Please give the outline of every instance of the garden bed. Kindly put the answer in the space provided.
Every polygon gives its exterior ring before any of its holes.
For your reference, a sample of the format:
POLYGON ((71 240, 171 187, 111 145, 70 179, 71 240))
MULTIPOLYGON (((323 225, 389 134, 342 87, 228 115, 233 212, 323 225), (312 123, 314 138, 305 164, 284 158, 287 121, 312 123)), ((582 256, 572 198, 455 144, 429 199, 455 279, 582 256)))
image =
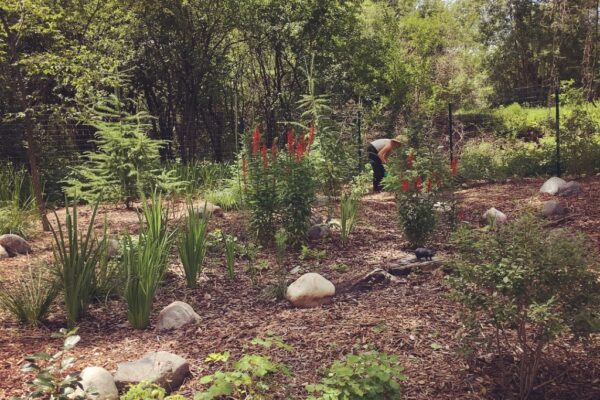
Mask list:
MULTIPOLYGON (((385 285, 374 286, 370 290, 342 291, 331 304, 314 309, 294 309, 286 302, 273 300, 264 294, 264 288, 273 278, 271 270, 263 271, 254 284, 243 268, 247 261, 238 260, 236 280, 227 279, 222 254, 211 254, 197 289, 187 289, 175 256, 171 260, 171 270, 157 297, 152 316, 153 323, 159 310, 176 299, 189 303, 203 319, 200 324, 169 333, 158 333, 151 328, 139 331, 129 327, 124 300, 113 299, 93 304, 88 315, 80 325, 81 343, 75 348, 79 366, 97 365, 115 371, 117 363, 138 358, 147 351, 166 350, 190 360, 192 375, 180 389, 180 394, 191 395, 199 389, 198 378, 214 370, 203 361, 209 353, 229 350, 235 359, 253 337, 275 334, 296 348, 293 353, 270 350, 274 359, 286 363, 293 373, 290 386, 277 388, 278 397, 305 398, 304 384, 319 382, 321 370, 346 353, 372 345, 380 350, 397 355, 405 369, 404 399, 481 399, 497 397, 498 378, 494 360, 483 357, 470 364, 459 354, 460 326, 457 313, 459 307, 448 298, 442 270, 422 272, 385 285)), ((327 251, 323 261, 300 261, 296 252, 287 254, 288 269, 301 265, 301 270, 293 278, 304 272, 319 272, 339 287, 377 268, 384 268, 394 261, 407 255, 407 249, 395 223, 395 207, 392 194, 366 195, 361 202, 361 219, 348 244, 342 247, 335 231, 332 238, 313 246, 327 251)), ((600 399, 600 358, 581 346, 562 340, 549 349, 550 356, 540 375, 541 386, 532 399, 600 399)), ((55 306, 47 324, 36 329, 20 327, 5 315, 0 316, 0 398, 24 394, 26 377, 19 369, 25 355, 44 350, 54 351, 60 347, 60 340, 50 339, 50 335, 64 325, 65 317, 60 306, 55 306)), ((509 215, 540 208, 546 197, 537 194, 543 180, 533 179, 513 183, 486 185, 458 191, 459 208, 466 223, 477 224, 482 212, 494 206, 509 215)), ((584 194, 564 200, 575 217, 560 224, 586 233, 600 250, 600 178, 583 178, 584 194)), ((13 280, 27 265, 42 260, 52 260, 51 234, 39 233, 31 240, 34 254, 0 261, 0 279, 13 280)), ((136 232, 138 222, 135 212, 103 205, 96 221, 100 232, 106 215, 110 233, 136 232)), ((213 217, 210 229, 218 228, 246 241, 244 212, 228 212, 222 217, 213 217)), ((452 250, 443 240, 449 228, 442 226, 435 238, 439 258, 447 257, 452 250)), ((275 266, 275 257, 272 251, 261 250, 257 259, 267 259, 275 266)), ((91 213, 89 208, 82 208, 80 224, 84 224, 91 213)))

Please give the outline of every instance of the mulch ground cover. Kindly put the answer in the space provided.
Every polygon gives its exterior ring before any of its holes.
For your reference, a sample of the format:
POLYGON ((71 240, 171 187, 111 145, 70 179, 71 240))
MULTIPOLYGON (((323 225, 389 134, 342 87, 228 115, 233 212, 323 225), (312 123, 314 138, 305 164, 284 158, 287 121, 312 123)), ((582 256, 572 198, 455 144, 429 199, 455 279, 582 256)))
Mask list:
MULTIPOLYGON (((168 333, 158 333, 152 327, 140 331, 132 329, 127 322, 125 302, 120 299, 108 299, 93 304, 78 330, 82 340, 75 350, 79 368, 95 364, 114 372, 119 362, 137 359, 148 351, 163 350, 175 353, 190 361, 192 374, 179 391, 190 396, 201 387, 197 380, 215 367, 204 362, 207 354, 229 350, 233 359, 240 356, 252 338, 275 334, 294 347, 295 351, 248 349, 267 354, 287 364, 293 373, 286 385, 275 384, 276 398, 304 399, 304 384, 318 382, 323 369, 347 353, 372 347, 399 356, 408 379, 404 384, 403 399, 470 399, 513 398, 513 394, 500 391, 498 372, 494 362, 480 356, 469 361, 461 355, 459 308, 449 297, 442 270, 411 275, 396 282, 360 291, 342 290, 331 304, 311 309, 294 309, 286 301, 276 301, 265 294, 265 289, 274 278, 273 270, 263 271, 253 279, 244 269, 246 261, 238 260, 236 280, 226 278, 222 254, 211 254, 197 289, 186 289, 175 254, 170 272, 155 301, 152 323, 163 307, 176 299, 189 303, 203 319, 201 323, 168 333)), ((365 196, 361 202, 361 220, 347 245, 342 247, 337 233, 310 247, 327 250, 325 260, 299 260, 297 251, 287 255, 287 268, 301 267, 291 279, 310 271, 319 272, 340 288, 347 287, 346 283, 406 256, 409 250, 396 226, 394 196, 385 193, 365 196)), ((572 342, 565 338, 549 349, 533 399, 600 399, 600 358, 597 350, 572 342)), ((47 323, 37 328, 22 327, 5 315, 0 315, 0 399, 25 394, 27 377, 19 370, 24 356, 40 351, 57 351, 61 340, 50 339, 50 334, 63 327, 65 319, 60 305, 55 305, 47 323)), ((512 216, 539 208, 548 197, 538 194, 542 179, 499 184, 488 184, 459 190, 456 194, 461 214, 466 222, 476 225, 485 209, 493 206, 512 216)), ((585 191, 577 197, 563 199, 570 209, 570 216, 556 225, 584 232, 600 248, 600 178, 580 179, 585 191)), ((30 264, 52 260, 52 235, 39 232, 31 237, 34 254, 0 261, 0 278, 9 281, 16 278, 30 264)), ((138 219, 135 212, 104 205, 96 222, 100 232, 106 215, 111 234, 137 231, 138 219)), ((245 215, 241 212, 228 212, 212 219, 211 226, 245 239, 245 215)), ((440 258, 448 257, 452 250, 446 243, 448 227, 442 225, 434 241, 440 258)), ((259 257, 275 265, 273 250, 260 250, 259 257)), ((81 207, 82 223, 90 216, 90 209, 81 207)), ((65 213, 58 210, 59 219, 65 213)))

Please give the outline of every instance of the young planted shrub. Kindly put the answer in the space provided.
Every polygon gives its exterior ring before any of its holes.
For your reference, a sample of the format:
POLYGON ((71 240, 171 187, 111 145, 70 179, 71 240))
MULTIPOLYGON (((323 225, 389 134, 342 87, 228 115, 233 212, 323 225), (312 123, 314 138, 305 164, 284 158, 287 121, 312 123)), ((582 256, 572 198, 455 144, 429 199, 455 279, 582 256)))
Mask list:
MULTIPOLYGON (((454 261, 455 274, 450 281, 454 297, 465 306, 465 325, 472 328, 468 335, 472 338, 471 346, 475 349, 488 337, 500 358, 504 360, 503 354, 508 353, 519 361, 514 374, 517 378, 519 399, 529 399, 536 384, 536 377, 541 365, 544 349, 561 334, 573 334, 577 337, 583 337, 600 328, 600 272, 595 251, 581 235, 575 235, 565 230, 547 230, 535 217, 527 215, 492 232, 473 231, 462 227, 453 238, 457 251, 454 261), (491 327, 492 332, 487 332, 487 327, 491 327)), ((502 370, 504 377, 508 371, 502 370)))
POLYGON ((55 212, 56 222, 56 228, 50 225, 54 240, 54 252, 55 268, 63 290, 68 326, 73 327, 80 317, 84 315, 94 293, 94 278, 96 270, 106 246, 106 236, 99 242, 94 236, 93 231, 98 205, 94 206, 91 216, 84 233, 79 230, 77 204, 73 203, 72 209, 67 205, 65 209, 65 221, 64 228, 55 212))
POLYGON ((312 144, 315 138, 315 129, 311 128, 306 139, 302 133, 297 139, 291 130, 287 135, 287 152, 280 159, 281 180, 280 189, 280 201, 283 227, 287 233, 289 244, 297 247, 304 243, 310 224, 311 211, 315 196, 314 168, 308 155, 312 144))
POLYGON ((131 114, 126 111, 126 106, 117 96, 111 96, 100 101, 87 111, 89 115, 83 122, 97 129, 95 142, 98 151, 86 153, 87 162, 78 167, 74 176, 66 180, 66 191, 70 196, 79 197, 88 201, 96 201, 101 195, 104 200, 121 201, 130 209, 132 201, 145 194, 151 193, 157 187, 166 192, 175 191, 179 185, 173 171, 165 172, 160 169, 160 148, 165 145, 165 141, 150 139, 146 133, 151 129, 150 116, 142 112, 131 114))
POLYGON ((35 268, 29 267, 27 274, 10 284, 4 283, 0 283, 0 307, 4 309, 15 317, 19 322, 29 325, 37 325, 44 320, 47 315, 50 306, 59 292, 59 285, 53 277, 46 276, 44 272, 47 268, 42 266, 35 268))
POLYGON ((159 195, 153 195, 150 205, 146 200, 143 206, 143 221, 140 221, 140 231, 137 243, 128 235, 124 238, 125 247, 122 259, 122 267, 126 275, 125 292, 125 297, 127 301, 128 313, 128 320, 135 329, 143 329, 147 327, 154 299, 155 293, 163 278, 167 268, 168 255, 173 233, 169 233, 167 225, 168 221, 167 217, 168 211, 163 209, 162 200, 159 195))
MULTIPOLYGON (((441 197, 439 195, 443 187, 443 179, 446 175, 447 168, 443 167, 442 157, 430 150, 424 149, 419 152, 408 147, 396 157, 390 160, 390 174, 384 180, 387 189, 395 193, 397 210, 401 229, 412 247, 419 247, 425 244, 437 227, 437 217, 434 207, 441 197)), ((456 172, 456 163, 451 167, 453 176, 456 172)))
POLYGON ((206 209, 201 214, 193 206, 190 201, 187 207, 187 216, 185 229, 180 238, 178 245, 179 254, 185 274, 187 285, 190 289, 196 287, 197 278, 202 266, 207 249, 207 244, 208 222, 209 218, 206 209))
POLYGON ((319 384, 306 385, 307 391, 317 395, 309 396, 307 400, 371 400, 400 399, 401 384, 406 378, 402 373, 403 369, 395 356, 375 351, 368 351, 357 355, 353 354, 348 355, 342 360, 338 360, 327 370, 326 375, 319 384))
POLYGON ((252 136, 251 148, 247 151, 248 157, 243 159, 242 163, 242 172, 245 185, 246 202, 248 206, 250 214, 249 224, 251 229, 258 240, 264 243, 270 242, 276 229, 278 205, 277 182, 278 173, 277 162, 277 148, 275 144, 270 152, 267 151, 266 145, 260 146, 261 139, 259 129, 256 128, 252 136))
POLYGON ((348 240, 349 236, 353 230, 358 218, 359 201, 357 197, 353 195, 346 194, 342 196, 340 207, 341 215, 340 221, 341 237, 342 243, 346 244, 348 240))

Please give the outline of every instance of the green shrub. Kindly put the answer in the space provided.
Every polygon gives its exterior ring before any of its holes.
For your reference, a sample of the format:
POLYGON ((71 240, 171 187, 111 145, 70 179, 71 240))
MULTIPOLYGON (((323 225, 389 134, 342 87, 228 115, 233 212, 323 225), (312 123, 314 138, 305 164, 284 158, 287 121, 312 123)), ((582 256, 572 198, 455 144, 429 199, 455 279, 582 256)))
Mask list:
POLYGON ((220 207, 224 210, 232 210, 240 208, 242 204, 242 200, 241 191, 238 182, 228 182, 226 187, 205 192, 204 197, 207 201, 220 207))
POLYGON ((56 400, 84 400, 87 396, 76 393, 76 391, 80 386, 80 377, 78 372, 71 372, 76 361, 75 357, 71 356, 71 351, 80 340, 79 336, 75 335, 77 329, 69 331, 61 329, 59 333, 51 335, 54 339, 58 337, 64 339, 63 345, 61 350, 53 355, 44 352, 40 352, 25 358, 26 362, 21 371, 35 374, 35 378, 27 382, 32 391, 24 398, 28 400, 40 398, 56 400))
POLYGON ((200 161, 194 160, 186 164, 178 162, 170 165, 167 169, 173 172, 174 177, 181 183, 177 191, 188 196, 194 196, 213 191, 218 189, 223 181, 229 176, 229 165, 225 163, 218 163, 207 161, 200 161))
POLYGON ((187 208, 187 216, 185 229, 182 234, 178 244, 179 255, 182 263, 185 274, 187 285, 190 289, 196 287, 197 277, 202 268, 203 263, 207 248, 208 218, 206 209, 200 214, 189 201, 187 208))
POLYGON ((569 174, 594 174, 600 172, 600 121, 596 121, 585 111, 580 109, 576 109, 563 120, 561 132, 561 145, 564 167, 569 174))
POLYGON ((600 304, 600 275, 595 250, 587 243, 582 235, 574 235, 565 230, 548 231, 534 216, 525 216, 492 232, 473 231, 462 227, 452 239, 457 251, 454 261, 455 276, 450 280, 455 298, 463 304, 467 310, 465 322, 473 330, 469 332, 475 347, 485 338, 490 338, 500 357, 507 351, 519 361, 517 376, 520 398, 524 399, 529 396, 533 388, 543 352, 547 345, 563 333, 572 333, 578 336, 585 336, 600 328, 600 321, 598 311, 600 304), (491 326, 493 331, 484 335, 482 331, 487 326, 491 326))
POLYGON ((179 395, 167 395, 165 389, 155 384, 147 382, 141 382, 136 385, 130 385, 129 389, 120 398, 120 400, 186 400, 185 396, 179 395))
POLYGON ((14 316, 19 322, 30 325, 36 325, 43 321, 47 315, 49 308, 59 292, 59 285, 53 277, 49 277, 45 275, 46 265, 34 268, 29 267, 28 273, 16 280, 18 281, 9 284, 0 282, 0 306, 14 316))
POLYGON ((130 209, 132 201, 158 188, 166 192, 176 191, 179 184, 172 171, 166 172, 160 169, 160 148, 165 145, 165 141, 155 140, 148 137, 147 132, 151 129, 150 116, 144 113, 131 114, 126 111, 127 107, 116 95, 101 100, 88 110, 89 117, 82 121, 97 129, 95 142, 97 147, 97 152, 86 152, 87 162, 78 167, 73 177, 66 180, 66 194, 89 201, 97 201, 101 195, 104 200, 121 201, 130 209))
POLYGON ((54 256, 56 272, 61 283, 64 296, 68 326, 73 327, 80 317, 84 315, 94 293, 94 277, 99 263, 106 248, 106 237, 99 241, 95 239, 93 231, 98 205, 94 206, 91 216, 84 233, 79 231, 77 203, 73 203, 72 209, 67 205, 65 209, 65 221, 64 228, 55 212, 56 228, 50 225, 54 240, 54 256))
POLYGON ((306 389, 311 393, 316 393, 319 397, 311 396, 307 400, 371 400, 400 399, 401 384, 406 378, 402 373, 403 369, 395 356, 375 351, 369 351, 357 355, 353 354, 348 355, 342 360, 338 360, 326 371, 326 375, 319 384, 307 385, 306 389))
POLYGON ((140 230, 137 243, 129 235, 125 236, 124 253, 122 259, 122 267, 126 277, 125 290, 125 297, 127 301, 128 313, 128 320, 135 329, 144 329, 148 324, 156 291, 161 283, 167 268, 168 256, 171 244, 172 234, 168 230, 168 210, 163 210, 161 196, 153 195, 150 205, 146 200, 143 205, 143 221, 140 221, 140 230))
POLYGON ((35 207, 31 178, 27 170, 15 167, 11 162, 0 165, 0 234, 12 233, 27 237, 35 221, 38 217, 35 207))

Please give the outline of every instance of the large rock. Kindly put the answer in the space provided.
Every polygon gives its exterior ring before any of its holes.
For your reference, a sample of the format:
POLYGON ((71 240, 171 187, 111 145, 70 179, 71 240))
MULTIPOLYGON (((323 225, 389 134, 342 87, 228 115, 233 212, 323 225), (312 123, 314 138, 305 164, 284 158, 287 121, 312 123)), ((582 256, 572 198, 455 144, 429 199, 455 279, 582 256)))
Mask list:
POLYGON ((499 226, 507 222, 507 216, 502 212, 492 207, 485 212, 482 216, 482 221, 487 224, 499 226))
POLYGON ((200 316, 195 312, 191 306, 186 303, 179 301, 175 301, 166 307, 160 312, 156 326, 157 331, 162 331, 174 329, 177 329, 188 324, 200 322, 200 316))
POLYGON ((31 246, 27 242, 26 240, 19 236, 15 234, 5 234, 0 236, 0 246, 3 246, 9 255, 13 256, 17 254, 28 254, 32 252, 31 246))
POLYGON ((328 280, 317 273, 306 273, 301 276, 288 287, 286 293, 286 299, 291 302, 294 306, 301 307, 312 307, 328 303, 330 302, 335 293, 335 286, 328 280))
POLYGON ((309 240, 314 241, 320 240, 330 235, 330 229, 328 225, 326 224, 318 224, 310 227, 308 231, 308 236, 309 240))
POLYGON ((581 194, 583 190, 581 184, 575 181, 570 181, 564 185, 560 188, 557 194, 560 196, 566 197, 573 196, 581 194))
POLYGON ((107 255, 109 259, 113 259, 118 257, 121 253, 121 246, 120 242, 116 239, 112 238, 108 238, 110 239, 107 239, 107 255))
POLYGON ((223 210, 218 206, 211 203, 206 202, 201 202, 197 208, 198 211, 200 215, 203 215, 205 211, 209 215, 220 217, 224 216, 223 210))
POLYGON ((566 186, 567 182, 566 181, 558 177, 552 177, 546 181, 542 186, 540 189, 540 193, 544 193, 552 195, 556 195, 565 184, 566 186))
POLYGON ((86 394, 86 399, 95 400, 119 400, 119 395, 115 382, 111 374, 105 369, 101 367, 96 367, 94 366, 85 368, 80 374, 82 387, 86 394))
POLYGON ((189 363, 181 357, 168 352, 160 351, 146 354, 143 358, 130 362, 119 363, 114 378, 117 389, 122 390, 131 384, 135 385, 143 381, 154 383, 164 388, 170 392, 178 389, 189 374, 189 363))
POLYGON ((0 260, 9 257, 9 253, 6 250, 1 244, 0 246, 0 260))
POLYGON ((543 205, 542 212, 542 216, 547 217, 558 216, 565 215, 568 211, 566 207, 560 202, 556 200, 548 200, 543 205))

